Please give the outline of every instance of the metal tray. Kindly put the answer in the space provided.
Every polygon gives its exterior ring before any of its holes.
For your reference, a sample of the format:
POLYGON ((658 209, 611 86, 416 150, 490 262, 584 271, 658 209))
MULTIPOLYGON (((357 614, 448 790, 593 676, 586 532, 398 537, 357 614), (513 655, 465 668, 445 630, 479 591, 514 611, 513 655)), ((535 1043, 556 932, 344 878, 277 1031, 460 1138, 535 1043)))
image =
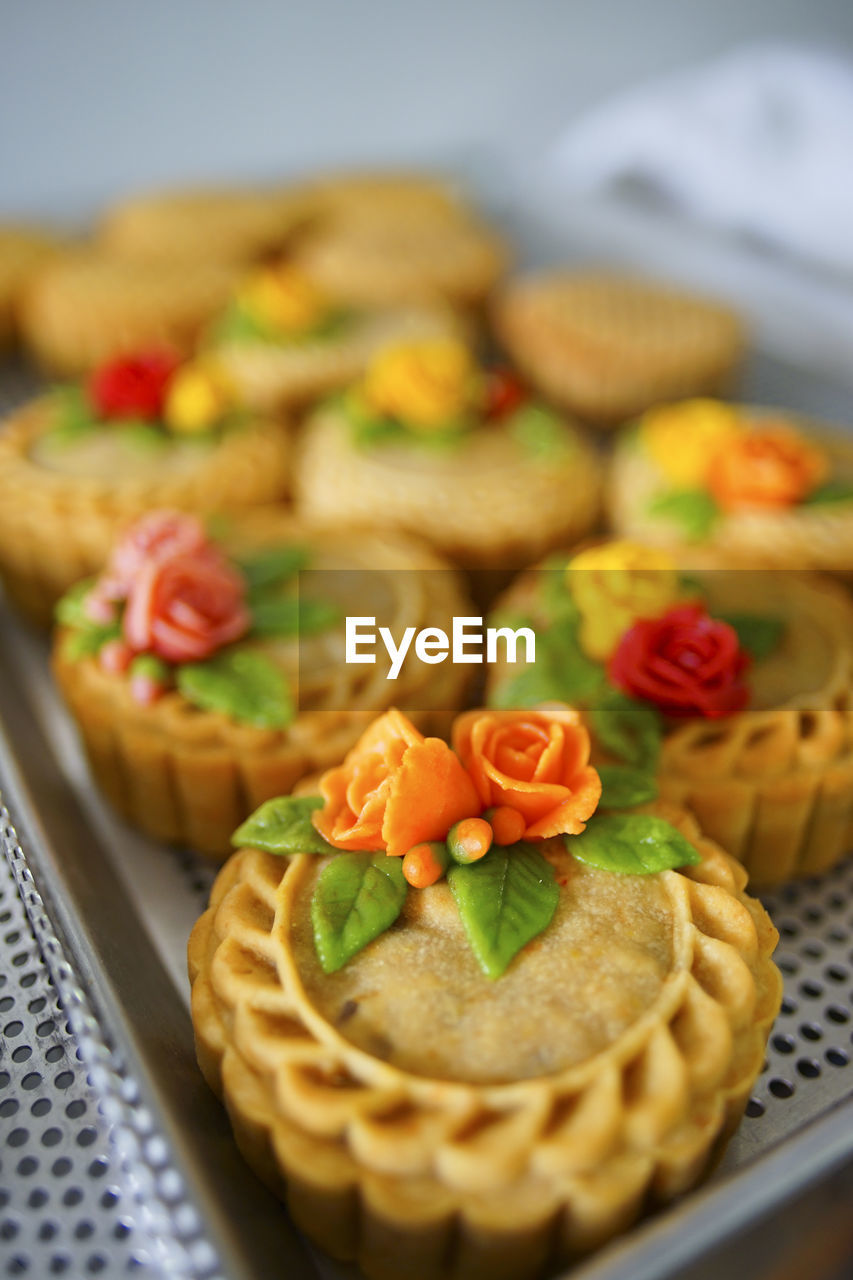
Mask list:
MULTIPOLYGON (((185 938, 205 902, 213 874, 210 865, 191 853, 163 847, 131 831, 106 808, 90 784, 74 732, 49 681, 46 640, 19 623, 0 603, 0 783, 10 819, 0 813, 0 834, 38 943, 79 1045, 79 1053, 135 1194, 135 1216, 149 1243, 146 1274, 239 1280, 356 1276, 354 1270, 333 1265, 296 1233, 282 1208, 247 1170, 235 1149, 223 1111, 201 1080, 195 1064, 184 965, 185 938)), ((783 937, 777 957, 786 979, 785 1000, 752 1101, 721 1166, 704 1186, 571 1271, 576 1280, 709 1280, 731 1267, 760 1280, 784 1274, 787 1280, 847 1275, 853 1248, 849 1209, 853 1190, 853 859, 820 880, 786 887, 766 900, 783 937)), ((758 356, 747 371, 743 396, 842 420, 853 418, 853 389, 758 356)), ((11 368, 0 383, 7 404, 30 391, 30 374, 11 368)))

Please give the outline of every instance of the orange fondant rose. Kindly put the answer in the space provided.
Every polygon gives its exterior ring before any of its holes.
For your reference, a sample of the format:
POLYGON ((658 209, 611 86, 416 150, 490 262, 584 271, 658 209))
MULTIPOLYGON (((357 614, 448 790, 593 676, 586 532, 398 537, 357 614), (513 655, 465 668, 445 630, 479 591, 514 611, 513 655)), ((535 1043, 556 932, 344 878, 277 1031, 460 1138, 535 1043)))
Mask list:
POLYGON ((733 440, 712 459, 708 475, 708 487, 722 509, 731 510, 743 507, 786 508, 803 500, 826 477, 827 461, 822 452, 787 424, 779 423, 760 427, 733 440))
POLYGON ((483 807, 506 806, 518 811, 525 820, 524 838, 533 839, 583 832, 587 820, 595 810, 602 792, 598 772, 589 764, 590 739, 575 710, 556 703, 531 710, 469 711, 456 719, 452 743, 474 781, 483 807))
POLYGON ((324 773, 319 786, 325 805, 311 819, 319 832, 334 847, 351 850, 383 850, 390 855, 401 856, 420 843, 444 839, 451 826, 462 818, 478 815, 482 807, 475 787, 456 755, 440 738, 425 738, 400 711, 392 709, 372 723, 341 765, 324 773))

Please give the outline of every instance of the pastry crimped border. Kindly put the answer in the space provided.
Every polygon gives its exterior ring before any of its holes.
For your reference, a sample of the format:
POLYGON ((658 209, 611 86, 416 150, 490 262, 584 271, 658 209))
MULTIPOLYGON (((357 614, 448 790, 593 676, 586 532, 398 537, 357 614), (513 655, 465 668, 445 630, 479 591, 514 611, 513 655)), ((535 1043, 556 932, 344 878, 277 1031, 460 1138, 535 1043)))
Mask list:
POLYGON ((436 305, 400 307, 389 311, 368 312, 358 317, 343 336, 295 343, 289 346, 260 342, 211 341, 211 350, 215 352, 217 362, 233 383, 242 402, 256 409, 271 409, 299 404, 322 397, 355 381, 377 349, 391 342, 449 335, 459 331, 460 326, 450 310, 436 305))
MULTIPOLYGON (((742 352, 743 336, 733 313, 709 300, 626 276, 547 272, 509 283, 493 305, 493 323, 501 341, 534 385, 559 404, 600 427, 613 427, 658 401, 721 390, 742 352), (617 334, 590 335, 581 330, 573 331, 570 312, 557 326, 541 300, 559 293, 564 281, 566 286, 585 284, 611 294, 618 305, 638 308, 637 284, 647 293, 645 317, 637 316, 637 329, 642 330, 644 317, 653 326, 655 307, 676 305, 707 318, 708 330, 701 340, 673 351, 634 350, 617 334)), ((572 296, 570 304, 580 317, 584 299, 572 296)))
POLYGON ((12 600, 34 621, 44 626, 50 623, 54 603, 75 581, 101 570, 119 530, 147 511, 161 506, 199 513, 226 511, 281 501, 289 488, 291 444, 286 427, 263 419, 226 433, 216 447, 189 474, 167 474, 161 479, 123 479, 69 476, 40 465, 30 458, 30 449, 49 424, 49 400, 38 399, 11 415, 0 432, 0 575, 12 600))
POLYGON ((497 438, 496 462, 489 456, 492 446, 488 433, 502 431, 497 425, 475 430, 474 459, 463 441, 457 449, 439 457, 416 444, 361 449, 351 443, 349 423, 341 411, 331 406, 318 410, 305 425, 295 453, 293 485, 297 508, 310 518, 327 521, 368 521, 417 534, 464 568, 509 568, 522 565, 560 544, 582 536, 595 523, 599 510, 602 480, 600 459, 585 438, 569 424, 574 443, 563 458, 527 459, 520 446, 504 461, 505 441, 497 438))
MULTIPOLYGON (((388 681, 383 664, 353 666, 340 662, 309 681, 302 672, 303 709, 285 729, 264 729, 237 723, 224 714, 193 707, 174 689, 147 707, 133 699, 128 680, 105 672, 94 658, 70 660, 64 656, 64 632, 56 636, 52 657, 53 675, 80 731, 93 777, 114 807, 139 828, 157 838, 187 845, 221 859, 230 852, 232 831, 263 801, 288 792, 303 778, 339 762, 375 716, 394 702, 426 731, 443 730, 462 701, 471 670, 448 662, 437 668, 406 661, 396 681, 388 681)), ((356 571, 386 572, 397 615, 389 622, 393 635, 401 635, 407 626, 450 625, 451 617, 469 610, 456 576, 433 556, 404 538, 391 543, 378 536, 351 529, 328 533, 296 523, 283 512, 253 511, 232 521, 235 537, 248 533, 255 546, 290 537, 339 553, 341 567, 356 571)))
MULTIPOLYGON (((741 712, 721 720, 694 719, 671 728, 665 736, 657 775, 662 797, 694 812, 704 833, 745 865, 751 881, 767 887, 828 870, 846 856, 853 827, 853 604, 845 590, 831 580, 804 573, 785 572, 786 589, 800 602, 796 611, 828 613, 838 639, 834 667, 822 689, 796 696, 785 707, 741 712)), ((496 603, 495 613, 523 612, 535 608, 536 569, 521 575, 496 603)), ((490 668, 487 689, 492 690, 504 675, 504 663, 490 668)))
POLYGON ((781 999, 781 978, 770 958, 778 935, 760 904, 744 895, 745 870, 700 834, 693 818, 668 806, 657 806, 703 854, 701 866, 664 874, 675 921, 675 954, 669 977, 650 1009, 606 1050, 553 1076, 504 1085, 478 1086, 416 1077, 351 1046, 308 1005, 286 945, 288 903, 305 869, 305 855, 283 868, 281 860, 249 849, 236 854, 219 874, 208 910, 194 928, 189 950, 193 1016, 200 1064, 209 1083, 226 1101, 238 1143, 250 1164, 288 1203, 295 1221, 336 1257, 357 1260, 371 1278, 389 1280, 404 1272, 421 1280, 521 1277, 589 1250, 631 1224, 648 1201, 665 1201, 697 1182, 733 1130, 761 1068, 767 1036, 781 999))
MULTIPOLYGON (((803 505, 782 510, 756 510, 724 514, 711 536, 693 544, 682 537, 677 522, 646 513, 649 501, 666 484, 661 472, 630 431, 615 447, 609 472, 605 500, 611 526, 618 534, 678 552, 680 559, 701 562, 704 553, 724 554, 728 563, 757 568, 820 569, 853 578, 853 500, 834 504, 803 505)), ((843 431, 821 421, 784 411, 752 406, 740 407, 757 421, 766 416, 790 420, 846 471, 848 478, 853 476, 853 440, 843 431)))

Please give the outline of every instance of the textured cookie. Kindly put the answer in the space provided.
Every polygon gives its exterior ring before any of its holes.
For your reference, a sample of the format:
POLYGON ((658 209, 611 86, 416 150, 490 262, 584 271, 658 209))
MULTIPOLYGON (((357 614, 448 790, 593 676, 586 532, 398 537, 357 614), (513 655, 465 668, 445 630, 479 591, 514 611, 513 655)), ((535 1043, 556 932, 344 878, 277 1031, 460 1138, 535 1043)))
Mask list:
POLYGON ((396 924, 330 978, 318 971, 307 912, 318 870, 328 859, 241 851, 222 870, 189 947, 193 1018, 200 1065, 211 1087, 224 1098, 241 1152, 258 1174, 287 1204, 293 1220, 335 1258, 356 1261, 373 1280, 417 1275, 418 1280, 521 1280, 555 1269, 625 1230, 645 1209, 678 1196, 702 1176, 737 1123, 762 1064, 766 1039, 781 998, 781 979, 770 959, 777 934, 760 904, 744 894, 745 871, 700 834, 691 818, 665 807, 659 810, 702 856, 699 865, 646 877, 599 872, 553 850, 562 901, 549 928, 494 982, 473 963, 445 881, 412 894, 396 924))
POLYGON ((283 189, 202 188, 186 190, 170 190, 134 196, 108 210, 99 229, 99 241, 108 253, 121 257, 155 262, 244 264, 281 251, 304 224, 314 205, 309 196, 283 189))
POLYGON ((387 305, 440 298, 465 308, 481 306, 507 267, 508 251, 502 239, 486 225, 468 217, 437 215, 374 218, 368 215, 333 220, 302 238, 293 259, 332 297, 343 303, 367 306, 387 305))
POLYGON ((20 302, 20 324, 25 342, 41 364, 51 371, 66 375, 89 369, 115 355, 161 344, 188 353, 203 326, 224 306, 235 281, 235 268, 209 261, 178 265, 167 261, 124 260, 94 251, 67 256, 42 268, 29 283, 20 302))
POLYGON ((725 382, 741 353, 742 329, 735 315, 723 306, 656 283, 618 275, 562 271, 549 272, 511 283, 494 304, 494 322, 497 334, 513 359, 543 393, 581 417, 602 426, 615 425, 659 401, 716 390, 725 382))
POLYGON ((46 233, 24 226, 8 224, 0 226, 0 349, 14 340, 17 328, 16 313, 19 295, 34 271, 47 259, 57 253, 59 243, 46 233))

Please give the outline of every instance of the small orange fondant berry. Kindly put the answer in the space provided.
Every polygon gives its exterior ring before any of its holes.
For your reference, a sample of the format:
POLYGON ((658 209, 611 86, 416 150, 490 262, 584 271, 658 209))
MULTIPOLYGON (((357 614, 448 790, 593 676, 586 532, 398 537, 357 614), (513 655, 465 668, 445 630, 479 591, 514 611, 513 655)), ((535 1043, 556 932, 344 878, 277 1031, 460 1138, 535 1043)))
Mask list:
POLYGON ((402 867, 404 878, 412 887, 425 888, 435 883, 443 876, 449 862, 449 856, 446 846, 443 842, 424 842, 411 848, 403 857, 402 867))
POLYGON ((483 857, 490 849, 493 839, 493 831, 488 822, 481 818, 466 818, 456 823, 451 829, 447 838, 447 845, 451 858, 458 863, 465 864, 473 862, 483 857))
POLYGON ((526 822, 522 814, 517 810, 509 806, 499 806, 488 811, 486 817, 491 825, 496 843, 502 846, 514 844, 521 839, 526 828, 526 822))

